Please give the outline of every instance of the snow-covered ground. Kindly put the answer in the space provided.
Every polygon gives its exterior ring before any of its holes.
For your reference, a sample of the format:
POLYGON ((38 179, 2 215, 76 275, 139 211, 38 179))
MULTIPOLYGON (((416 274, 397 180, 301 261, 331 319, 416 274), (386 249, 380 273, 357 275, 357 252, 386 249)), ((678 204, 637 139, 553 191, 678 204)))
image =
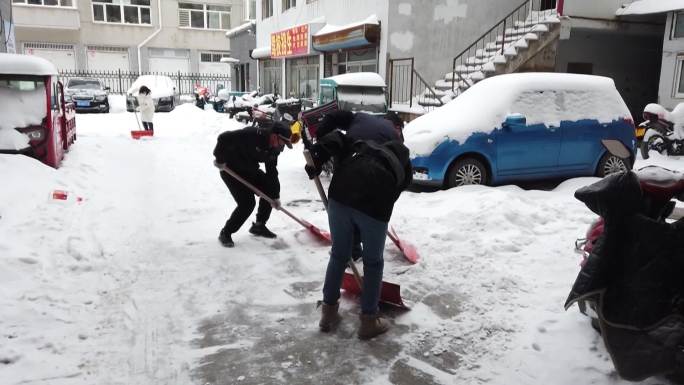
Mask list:
MULTIPOLYGON (((412 311, 386 313, 394 326, 387 334, 367 343, 354 339, 358 306, 351 298, 342 301, 343 325, 333 336, 317 332, 318 313, 316 309, 329 251, 289 218, 275 211, 268 226, 280 236, 275 241, 250 237, 247 224, 234 237, 236 249, 223 249, 216 238, 234 203, 212 164, 215 139, 221 131, 241 127, 224 115, 183 104, 171 113, 155 115, 155 138, 131 141, 129 131, 136 128, 135 117, 112 104, 116 113, 77 115, 78 139, 58 171, 25 157, 0 154, 0 384, 316 384, 320 383, 409 384, 628 384, 618 379, 601 340, 575 307, 566 313, 562 306, 578 271, 579 256, 573 252, 574 240, 583 234, 595 215, 572 197, 575 190, 597 179, 581 178, 566 181, 552 191, 524 190, 514 186, 461 188, 431 193, 403 193, 391 219, 400 236, 416 245, 423 259, 411 266, 387 243, 385 280, 400 284, 412 311), (67 190, 69 201, 51 199, 53 190, 67 190)), ((279 163, 283 205, 317 226, 327 229, 327 220, 314 188, 304 172, 300 144, 282 155, 279 163)), ((648 162, 638 160, 637 167, 655 163, 684 171, 682 160, 654 155, 648 162)))

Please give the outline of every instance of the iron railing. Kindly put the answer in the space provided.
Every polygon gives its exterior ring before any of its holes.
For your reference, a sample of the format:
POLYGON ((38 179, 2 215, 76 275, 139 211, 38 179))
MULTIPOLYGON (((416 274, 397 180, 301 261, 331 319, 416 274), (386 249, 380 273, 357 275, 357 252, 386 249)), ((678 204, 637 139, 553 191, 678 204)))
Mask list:
POLYGON ((226 74, 194 73, 170 72, 142 72, 142 73, 118 70, 116 71, 95 71, 61 70, 60 76, 66 86, 69 79, 73 78, 86 77, 99 79, 105 86, 110 88, 110 93, 115 94, 125 94, 135 80, 142 75, 162 75, 167 76, 172 79, 179 95, 188 95, 192 94, 197 84, 208 88, 212 93, 216 93, 220 85, 227 89, 230 89, 230 76, 226 74))
POLYGON ((415 62, 414 58, 389 59, 389 92, 390 108, 397 105, 404 105, 411 109, 416 105, 420 105, 428 112, 437 107, 443 104, 439 96, 435 91, 415 69, 415 62))
POLYGON ((546 10, 556 10, 556 0, 525 0, 523 3, 493 26, 472 44, 466 48, 453 59, 451 79, 451 90, 454 94, 457 88, 466 89, 474 84, 472 80, 462 75, 483 70, 486 63, 491 62, 491 55, 506 55, 506 49, 527 33, 532 32, 535 26, 543 21, 547 16, 546 10))

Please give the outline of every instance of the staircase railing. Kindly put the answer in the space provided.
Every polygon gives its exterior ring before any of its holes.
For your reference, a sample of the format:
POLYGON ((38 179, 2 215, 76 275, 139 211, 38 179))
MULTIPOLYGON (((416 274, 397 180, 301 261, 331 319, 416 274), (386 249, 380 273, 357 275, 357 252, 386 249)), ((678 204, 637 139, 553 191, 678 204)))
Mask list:
POLYGON ((413 108, 414 104, 418 104, 420 98, 436 100, 436 105, 422 105, 426 112, 443 105, 440 97, 430 85, 415 69, 415 62, 414 58, 402 58, 398 59, 389 59, 389 94, 390 108, 398 104, 403 105, 408 105, 409 109, 413 108))
POLYGON ((488 53, 499 52, 497 53, 504 56, 506 47, 517 39, 512 39, 511 34, 516 27, 530 28, 530 32, 533 25, 538 24, 544 20, 545 16, 542 11, 556 8, 556 0, 525 0, 522 4, 508 14, 480 37, 472 44, 466 48, 453 59, 451 84, 452 83, 451 91, 455 93, 458 76, 467 90, 473 83, 468 81, 456 70, 463 71, 470 69, 477 70, 481 70, 483 66, 488 53), (475 58, 475 60, 468 60, 471 58, 475 58), (509 42, 505 41, 509 38, 509 42))

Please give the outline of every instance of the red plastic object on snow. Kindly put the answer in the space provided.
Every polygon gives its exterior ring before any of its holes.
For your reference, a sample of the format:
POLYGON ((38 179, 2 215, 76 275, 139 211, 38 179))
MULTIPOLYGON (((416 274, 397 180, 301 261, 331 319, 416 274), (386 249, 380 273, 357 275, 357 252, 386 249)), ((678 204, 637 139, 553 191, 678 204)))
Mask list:
POLYGON ((137 140, 141 138, 142 137, 148 136, 151 137, 153 136, 154 132, 153 130, 134 130, 136 131, 131 131, 131 134, 132 138, 137 140))

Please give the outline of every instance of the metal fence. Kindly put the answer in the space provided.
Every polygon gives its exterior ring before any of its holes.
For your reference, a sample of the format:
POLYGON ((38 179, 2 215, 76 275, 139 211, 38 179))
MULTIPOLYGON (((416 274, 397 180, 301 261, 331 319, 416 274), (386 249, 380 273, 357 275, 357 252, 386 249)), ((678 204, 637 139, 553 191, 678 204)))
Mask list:
POLYGON ((192 94, 197 84, 208 88, 212 93, 216 93, 220 85, 227 89, 231 88, 230 77, 228 74, 193 73, 171 72, 142 72, 142 73, 118 70, 116 71, 90 71, 64 70, 60 72, 60 76, 66 85, 69 79, 74 78, 86 77, 99 79, 105 87, 109 87, 112 94, 125 94, 135 80, 142 75, 159 75, 168 76, 175 83, 177 92, 181 95, 188 95, 192 94))
POLYGON ((414 58, 403 58, 399 59, 390 59, 389 64, 389 90, 390 108, 401 106, 406 107, 410 110, 420 106, 426 113, 442 105, 440 97, 436 92, 415 69, 414 58))

